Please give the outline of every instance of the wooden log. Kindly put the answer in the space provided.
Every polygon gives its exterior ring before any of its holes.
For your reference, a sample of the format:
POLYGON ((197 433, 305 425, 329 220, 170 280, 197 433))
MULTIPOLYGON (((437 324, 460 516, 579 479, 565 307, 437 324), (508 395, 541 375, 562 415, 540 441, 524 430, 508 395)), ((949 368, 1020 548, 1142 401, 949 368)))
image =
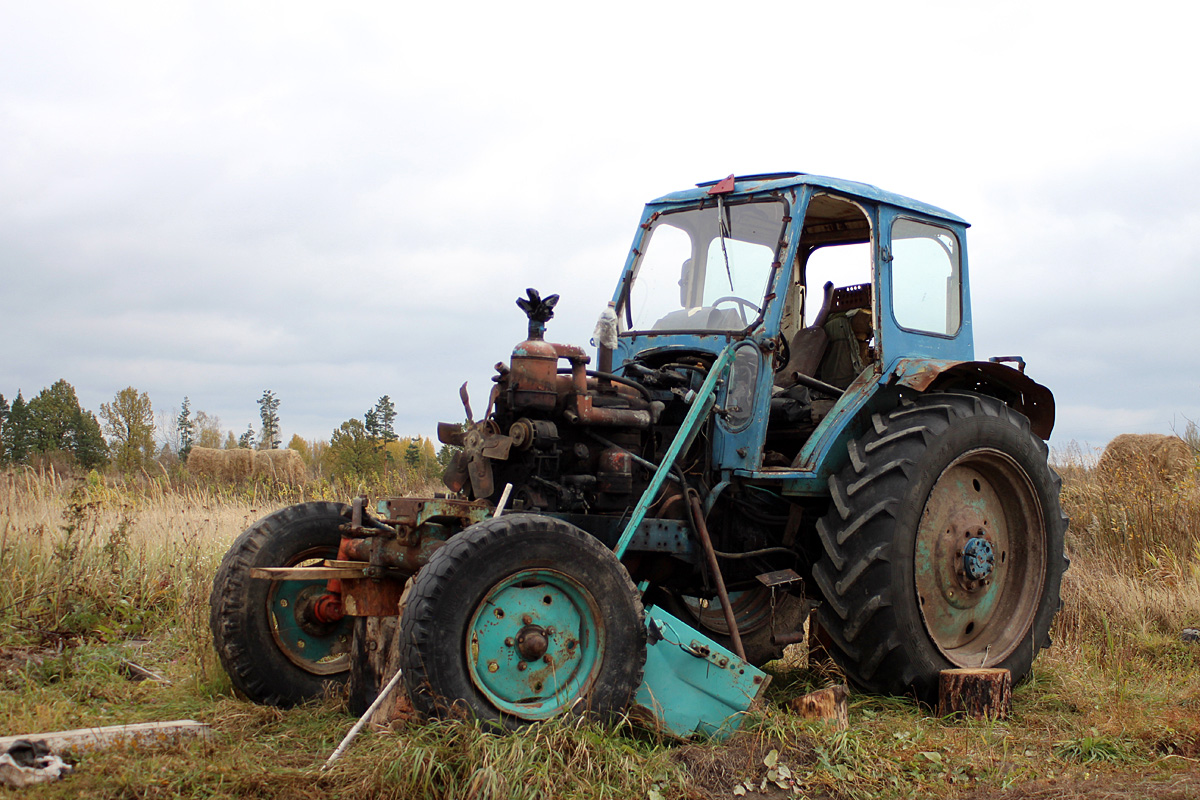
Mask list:
POLYGON ((986 719, 1005 719, 1011 714, 1012 673, 1006 669, 984 668, 968 669, 945 669, 939 673, 939 697, 938 712, 940 716, 963 715, 979 720, 986 719))
POLYGON ((848 714, 847 699, 850 690, 844 685, 836 685, 788 701, 788 706, 802 718, 822 720, 833 724, 839 729, 844 730, 848 728, 848 714))
MULTIPOLYGON (((355 617, 350 655, 349 695, 348 708, 352 714, 363 715, 399 669, 399 616, 355 617)), ((373 728, 384 727, 394 720, 407 718, 414 713, 402 683, 393 690, 391 695, 371 715, 367 722, 373 728)), ((411 578, 406 585, 400 599, 399 610, 401 615, 412 583, 411 578)))
POLYGON ((175 721, 145 723, 76 729, 63 731, 0 737, 0 752, 5 752, 16 740, 42 741, 51 752, 99 750, 121 743, 144 745, 152 745, 176 741, 181 738, 193 736, 203 738, 210 736, 210 725, 192 720, 173 720, 175 721))

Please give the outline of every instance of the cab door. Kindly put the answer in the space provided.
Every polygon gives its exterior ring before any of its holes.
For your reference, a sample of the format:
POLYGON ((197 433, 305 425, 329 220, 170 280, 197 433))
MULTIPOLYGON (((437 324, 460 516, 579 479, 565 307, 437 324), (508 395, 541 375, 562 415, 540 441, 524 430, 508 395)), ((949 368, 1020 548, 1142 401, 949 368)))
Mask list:
POLYGON ((889 373, 901 358, 973 360, 973 352, 965 244, 965 227, 960 224, 917 215, 905 210, 889 207, 880 210, 879 276, 880 342, 882 364, 889 373))

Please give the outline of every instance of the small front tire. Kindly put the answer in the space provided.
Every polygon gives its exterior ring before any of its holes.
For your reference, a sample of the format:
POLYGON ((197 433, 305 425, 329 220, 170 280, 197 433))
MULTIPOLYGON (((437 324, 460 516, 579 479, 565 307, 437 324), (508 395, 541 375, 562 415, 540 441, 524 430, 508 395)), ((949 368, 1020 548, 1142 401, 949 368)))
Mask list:
POLYGON ((564 713, 589 713, 603 718, 624 712, 640 685, 646 656, 646 631, 640 595, 616 556, 596 539, 562 520, 531 514, 510 514, 474 525, 451 538, 417 575, 400 623, 400 665, 413 706, 426 715, 443 717, 465 715, 511 728, 564 713))

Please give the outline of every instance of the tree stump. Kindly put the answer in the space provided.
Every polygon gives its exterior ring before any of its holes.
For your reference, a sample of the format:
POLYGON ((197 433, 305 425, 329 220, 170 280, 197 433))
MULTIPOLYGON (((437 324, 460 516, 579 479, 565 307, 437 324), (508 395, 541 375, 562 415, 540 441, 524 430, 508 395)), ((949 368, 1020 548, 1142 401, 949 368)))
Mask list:
POLYGON ((836 685, 788 701, 789 707, 803 718, 821 720, 832 723, 840 730, 848 729, 848 718, 847 699, 850 690, 844 685, 836 685))
POLYGON ((941 671, 939 677, 939 697, 938 712, 940 716, 965 715, 978 720, 987 719, 1005 719, 1011 714, 1011 701, 1012 681, 1011 672, 1007 669, 980 668, 976 669, 950 669, 941 671))

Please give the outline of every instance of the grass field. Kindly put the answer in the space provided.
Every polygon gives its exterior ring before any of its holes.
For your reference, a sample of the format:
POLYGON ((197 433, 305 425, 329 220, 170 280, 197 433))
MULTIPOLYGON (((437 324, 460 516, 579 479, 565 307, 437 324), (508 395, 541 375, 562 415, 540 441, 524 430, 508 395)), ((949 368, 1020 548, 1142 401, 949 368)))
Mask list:
POLYGON ((285 712, 236 700, 212 650, 206 608, 212 575, 226 546, 248 524, 279 507, 306 499, 343 499, 332 486, 283 491, 261 488, 217 489, 145 479, 132 485, 21 470, 0 474, 0 735, 185 717, 212 723, 214 738, 149 749, 122 749, 81 757, 76 773, 55 784, 24 790, 25 797, 648 798, 772 797, 1163 798, 1200 797, 1200 645, 1180 641, 1180 630, 1200 625, 1200 496, 1194 483, 1172 488, 1140 475, 1111 486, 1099 480, 1090 457, 1075 450, 1055 458, 1064 479, 1063 504, 1072 521, 1067 544, 1071 558, 1052 647, 1038 659, 1031 679, 1015 691, 1014 716, 1006 722, 975 723, 944 720, 904 699, 851 696, 851 729, 839 734, 800 720, 782 708, 782 701, 837 679, 823 670, 778 668, 764 708, 726 745, 672 743, 626 725, 615 730, 554 721, 498 737, 465 723, 412 724, 392 733, 366 733, 329 774, 318 768, 352 723, 339 696, 285 712), (131 680, 130 662, 160 673, 166 681, 131 680))

